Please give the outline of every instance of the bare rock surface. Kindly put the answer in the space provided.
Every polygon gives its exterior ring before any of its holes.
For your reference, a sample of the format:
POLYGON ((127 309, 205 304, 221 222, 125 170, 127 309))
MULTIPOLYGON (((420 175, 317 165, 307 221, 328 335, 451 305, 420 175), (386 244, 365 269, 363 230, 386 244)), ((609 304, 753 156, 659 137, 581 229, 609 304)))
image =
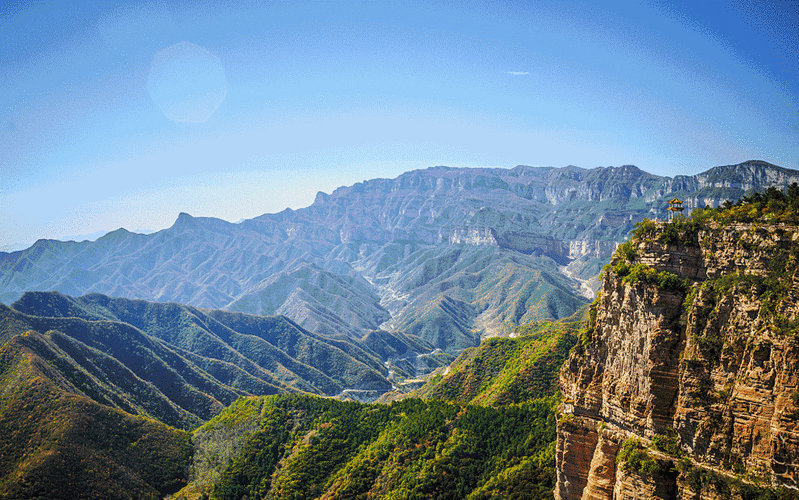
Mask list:
MULTIPOLYGON (((556 499, 654 499, 741 498, 741 488, 784 487, 795 490, 799 485, 799 344, 790 327, 799 315, 799 286, 794 259, 780 266, 774 264, 785 255, 794 255, 799 227, 776 224, 732 224, 725 226, 712 225, 686 241, 665 243, 661 237, 633 239, 635 255, 631 263, 644 264, 658 272, 671 272, 691 285, 683 289, 670 289, 643 281, 625 280, 609 269, 596 308, 596 319, 584 348, 574 351, 562 370, 560 383, 565 403, 558 430, 557 458, 558 476, 556 499), (777 278, 787 281, 786 296, 775 305, 764 287, 777 278), (640 463, 634 465, 624 447, 642 453, 640 463), (673 449, 663 451, 664 442, 672 442, 673 449)), ((622 257, 617 254, 610 265, 616 266, 622 257)))

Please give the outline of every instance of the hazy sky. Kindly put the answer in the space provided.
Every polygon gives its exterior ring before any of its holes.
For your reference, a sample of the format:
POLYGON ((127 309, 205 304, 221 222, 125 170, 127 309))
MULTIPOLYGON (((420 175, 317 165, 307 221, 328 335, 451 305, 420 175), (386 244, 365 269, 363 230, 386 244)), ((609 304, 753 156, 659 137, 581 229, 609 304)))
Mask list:
POLYGON ((233 221, 311 204, 315 193, 375 177, 394 177, 405 171, 438 165, 511 167, 519 165, 592 167, 631 164, 660 175, 694 174, 715 166, 759 158, 789 168, 799 168, 799 5, 798 1, 572 2, 261 2, 16 2, 0 1, 0 249, 22 249, 40 238, 60 238, 116 229, 159 229, 170 226, 181 211, 233 221))

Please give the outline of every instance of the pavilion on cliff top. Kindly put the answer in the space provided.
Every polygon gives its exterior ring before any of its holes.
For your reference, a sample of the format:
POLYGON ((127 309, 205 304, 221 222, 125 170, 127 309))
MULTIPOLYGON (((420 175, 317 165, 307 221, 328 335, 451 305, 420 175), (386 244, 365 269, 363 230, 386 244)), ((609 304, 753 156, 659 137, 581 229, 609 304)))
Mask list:
POLYGON ((670 206, 666 209, 669 211, 669 221, 673 220, 674 218, 682 216, 682 211, 685 209, 682 206, 682 201, 675 197, 668 202, 670 206))

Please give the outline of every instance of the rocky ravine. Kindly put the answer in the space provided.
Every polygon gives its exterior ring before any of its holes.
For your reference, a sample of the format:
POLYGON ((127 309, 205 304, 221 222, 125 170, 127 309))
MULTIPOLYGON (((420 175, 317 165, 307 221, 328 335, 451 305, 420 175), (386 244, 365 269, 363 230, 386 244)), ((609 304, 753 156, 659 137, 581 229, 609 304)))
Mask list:
MULTIPOLYGON (((768 487, 798 488, 799 484, 799 346, 796 336, 799 289, 796 260, 799 249, 799 226, 739 224, 723 227, 709 226, 692 234, 681 233, 679 244, 664 244, 662 223, 648 236, 634 238, 627 248, 629 265, 644 264, 658 272, 670 272, 687 281, 688 287, 655 285, 649 280, 622 279, 613 269, 608 272, 596 308, 595 324, 562 369, 560 383, 565 403, 558 427, 557 459, 558 481, 555 493, 556 499, 626 499, 665 498, 687 499, 757 498, 768 487), (779 287, 782 297, 773 293, 779 287)), ((611 264, 617 272, 626 252, 619 249, 611 264)))

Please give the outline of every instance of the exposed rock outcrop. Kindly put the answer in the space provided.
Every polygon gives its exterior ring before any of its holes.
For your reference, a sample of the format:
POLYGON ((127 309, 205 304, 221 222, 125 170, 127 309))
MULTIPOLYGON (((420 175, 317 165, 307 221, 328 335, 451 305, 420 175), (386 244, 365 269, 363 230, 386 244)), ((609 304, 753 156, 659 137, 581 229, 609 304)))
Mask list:
POLYGON ((485 245, 498 246, 496 231, 491 228, 485 227, 480 228, 462 228, 453 230, 449 237, 449 243, 454 244, 485 245))
POLYGON ((565 499, 702 498, 754 498, 750 494, 771 487, 795 489, 799 486, 799 342, 796 336, 799 307, 799 277, 797 273, 799 227, 777 224, 731 224, 723 227, 711 222, 703 229, 692 228, 670 238, 663 235, 665 224, 652 225, 653 232, 641 234, 614 256, 595 307, 595 319, 581 345, 572 354, 560 374, 565 407, 558 426, 556 499, 565 499), (637 265, 651 274, 637 279, 629 269, 637 265))
MULTIPOLYGON (((521 232, 508 232, 498 233, 495 229, 488 227, 480 227, 476 228, 461 228, 453 230, 449 237, 449 244, 486 245, 495 246, 517 251, 528 254, 537 252, 551 257, 557 261, 567 261, 570 256, 570 249, 561 241, 556 238, 547 236, 521 232)), ((615 247, 615 242, 608 243, 615 247)), ((601 245, 595 245, 598 249, 601 245)))
POLYGON ((614 241, 582 240, 569 241, 568 257, 574 259, 585 256, 589 256, 595 258, 608 258, 613 252, 618 245, 618 243, 614 241))

